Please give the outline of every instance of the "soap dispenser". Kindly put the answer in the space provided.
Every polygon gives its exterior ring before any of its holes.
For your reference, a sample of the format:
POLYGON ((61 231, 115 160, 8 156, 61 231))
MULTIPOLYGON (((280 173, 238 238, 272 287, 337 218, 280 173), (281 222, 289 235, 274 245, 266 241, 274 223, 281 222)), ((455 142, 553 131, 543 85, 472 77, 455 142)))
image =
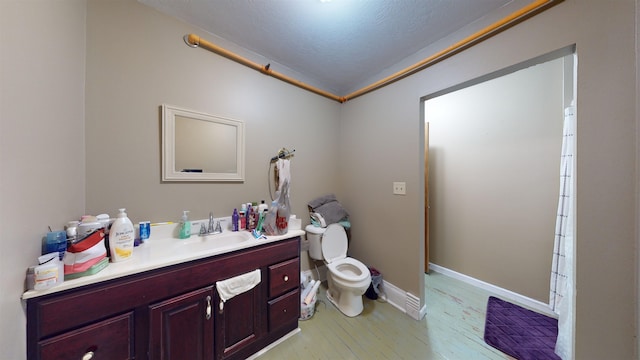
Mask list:
POLYGON ((135 238, 135 233, 133 225, 129 218, 127 216, 126 209, 120 208, 117 217, 110 228, 109 239, 110 257, 112 262, 117 262, 129 259, 131 258, 133 250, 135 238))
POLYGON ((179 238, 181 239, 185 239, 190 238, 191 234, 191 224, 189 220, 188 219, 188 211, 184 210, 183 213, 179 226, 179 238))

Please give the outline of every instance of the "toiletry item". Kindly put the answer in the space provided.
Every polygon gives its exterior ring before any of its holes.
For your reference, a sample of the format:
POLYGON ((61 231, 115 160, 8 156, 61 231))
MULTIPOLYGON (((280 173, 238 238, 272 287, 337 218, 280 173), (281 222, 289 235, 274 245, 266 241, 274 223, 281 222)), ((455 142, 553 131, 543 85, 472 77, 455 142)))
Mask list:
POLYGON ((248 203, 246 212, 245 217, 246 230, 250 231, 254 229, 251 228, 251 222, 250 218, 252 214, 252 208, 251 203, 248 203))
POLYGON ((144 221, 139 223, 139 229, 140 239, 142 243, 146 243, 150 236, 150 225, 151 225, 150 221, 144 221))
POLYGON ((265 211, 266 210, 268 210, 268 206, 265 202, 265 200, 261 200, 261 202, 259 206, 258 207, 259 213, 261 213, 265 211))
POLYGON ((97 221, 102 224, 102 225, 104 229, 104 233, 107 234, 109 233, 109 229, 111 224, 111 220, 109 215, 104 213, 96 216, 97 221))
POLYGON ((246 213, 247 207, 246 209, 246 204, 241 204, 241 209, 239 212, 239 230, 245 230, 246 228, 246 213))
MULTIPOLYGON (((263 227, 264 219, 267 213, 267 211, 260 211, 258 215, 259 218, 256 229, 258 232, 262 233, 263 229, 263 227)), ((269 209, 264 209, 267 210, 269 209)))
MULTIPOLYGON (((277 230, 276 221, 278 208, 278 204, 277 200, 273 200, 271 206, 269 210, 266 214, 265 219, 263 222, 263 228, 264 232, 268 235, 278 235, 277 230)), ((277 199, 280 193, 276 190, 276 197, 277 199)))
POLYGON ((127 216, 125 208, 120 209, 116 219, 112 225, 110 230, 109 239, 111 262, 117 262, 129 259, 131 258, 133 252, 135 237, 135 231, 132 223, 127 216))
POLYGON ((42 254, 47 254, 55 252, 58 252, 60 260, 63 257, 67 247, 67 235, 66 231, 55 231, 47 233, 46 238, 45 250, 42 254))
POLYGON ((239 215, 236 207, 234 210, 232 216, 232 231, 239 231, 239 215))
POLYGON ((39 265, 34 268, 34 290, 44 290, 63 282, 63 266, 56 251, 48 254, 43 255, 38 258, 39 265))
POLYGON ((179 238, 181 239, 185 239, 190 238, 191 234, 191 224, 189 220, 188 219, 188 211, 184 210, 183 213, 179 226, 179 238))
POLYGON ((66 226, 65 228, 67 237, 67 241, 72 243, 76 241, 77 236, 79 221, 69 221, 66 226))
POLYGON ((248 223, 247 230, 252 231, 256 228, 257 224, 256 219, 256 208, 250 205, 248 209, 248 223))

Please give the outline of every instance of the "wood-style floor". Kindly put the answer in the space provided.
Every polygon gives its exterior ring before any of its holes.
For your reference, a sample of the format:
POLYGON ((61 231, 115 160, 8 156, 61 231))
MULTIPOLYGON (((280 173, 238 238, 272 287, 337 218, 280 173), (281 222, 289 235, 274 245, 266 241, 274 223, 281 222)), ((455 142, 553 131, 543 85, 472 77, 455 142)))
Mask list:
POLYGON ((458 360, 479 359, 513 359, 486 344, 483 339, 485 314, 489 292, 472 286, 460 281, 432 271, 430 275, 425 275, 427 315, 420 321, 416 321, 389 304, 364 298, 364 311, 360 316, 352 318, 344 316, 325 298, 325 288, 321 287, 319 300, 314 317, 300 322, 301 331, 260 356, 259 360, 278 359, 440 359, 458 360))

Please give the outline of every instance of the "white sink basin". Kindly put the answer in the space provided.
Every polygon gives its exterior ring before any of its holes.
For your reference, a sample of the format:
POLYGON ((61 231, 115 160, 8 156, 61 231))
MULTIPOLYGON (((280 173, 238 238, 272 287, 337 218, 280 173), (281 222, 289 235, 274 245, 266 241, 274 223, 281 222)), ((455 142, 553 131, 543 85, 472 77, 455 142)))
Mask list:
POLYGON ((243 231, 237 232, 226 232, 221 234, 200 236, 198 235, 194 235, 188 239, 179 240, 175 240, 174 247, 183 251, 197 252, 203 250, 223 249, 238 246, 248 241, 255 240, 249 232, 243 231))

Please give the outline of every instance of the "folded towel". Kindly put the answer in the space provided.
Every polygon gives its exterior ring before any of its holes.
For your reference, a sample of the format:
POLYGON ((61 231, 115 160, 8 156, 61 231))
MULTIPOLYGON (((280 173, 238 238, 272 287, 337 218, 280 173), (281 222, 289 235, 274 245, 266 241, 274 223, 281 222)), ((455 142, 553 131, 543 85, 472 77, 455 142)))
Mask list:
POLYGON ((347 212, 338 201, 333 201, 324 204, 314 209, 316 213, 319 213, 324 219, 327 225, 333 224, 338 222, 348 217, 349 214, 347 212))
POLYGON ((256 269, 256 270, 224 280, 216 282, 216 287, 221 300, 224 302, 255 287, 255 286, 261 282, 261 274, 260 269, 256 269))
POLYGON ((334 194, 329 194, 317 198, 313 200, 308 203, 308 206, 314 209, 326 203, 338 200, 334 194))
POLYGON ((348 213, 337 200, 336 196, 333 194, 328 194, 317 198, 309 202, 308 205, 312 214, 312 218, 314 218, 314 213, 317 221, 322 223, 321 219, 324 219, 323 227, 327 226, 334 223, 337 223, 349 217, 348 213))

